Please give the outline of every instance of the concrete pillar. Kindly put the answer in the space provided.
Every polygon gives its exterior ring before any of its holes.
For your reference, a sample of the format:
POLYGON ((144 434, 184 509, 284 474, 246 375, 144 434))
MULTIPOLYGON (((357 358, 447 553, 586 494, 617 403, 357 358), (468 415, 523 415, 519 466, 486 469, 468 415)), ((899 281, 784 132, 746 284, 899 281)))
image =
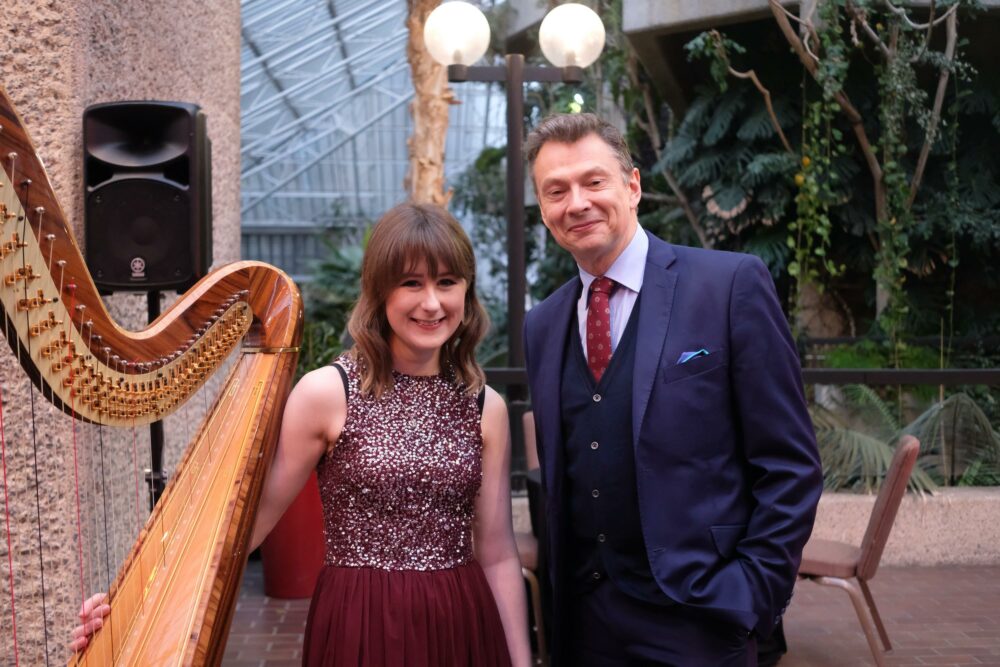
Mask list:
MULTIPOLYGON (((16 105, 46 166, 57 195, 83 246, 81 114, 89 104, 130 99, 180 100, 200 104, 207 114, 209 135, 213 143, 214 257, 216 266, 239 258, 239 148, 240 0, 176 0, 166 3, 137 0, 5 0, 0 18, 0 82, 16 105)), ((12 542, 9 564, 2 494, 0 498, 0 634, 0 662, 13 664, 13 620, 17 623, 19 664, 61 664, 68 658, 68 635, 83 595, 107 587, 147 514, 145 491, 141 487, 136 501, 135 471, 148 466, 148 428, 125 433, 76 423, 53 409, 30 384, 5 344, 0 352, 0 369, 12 542), (13 568, 16 619, 12 616, 10 575, 13 568), (77 527, 77 476, 79 481, 81 531, 77 527), (77 549, 77 533, 82 532, 82 549, 77 549)), ((168 466, 177 460, 207 402, 200 399, 198 409, 167 423, 168 466)), ((122 295, 107 299, 114 318, 128 329, 145 325, 145 295, 122 295)))

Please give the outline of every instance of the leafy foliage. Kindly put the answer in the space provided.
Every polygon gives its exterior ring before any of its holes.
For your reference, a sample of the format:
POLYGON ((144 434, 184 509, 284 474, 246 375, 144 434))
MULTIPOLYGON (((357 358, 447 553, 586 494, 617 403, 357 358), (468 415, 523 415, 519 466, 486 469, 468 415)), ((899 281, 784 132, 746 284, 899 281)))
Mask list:
POLYGON ((989 419, 972 398, 964 393, 956 393, 931 407, 905 428, 905 432, 916 436, 921 441, 921 455, 917 462, 936 483, 958 486, 1000 485, 1000 434, 992 426, 989 419))
MULTIPOLYGON (((830 490, 854 490, 869 493, 876 491, 886 474, 901 430, 892 410, 874 390, 864 385, 847 385, 838 389, 829 388, 822 402, 818 402, 811 410, 824 472, 824 487, 830 490)), ((925 471, 919 467, 914 469, 909 485, 912 490, 931 493, 936 484, 925 471)))
POLYGON ((350 313, 359 295, 361 264, 363 256, 363 246, 351 243, 341 244, 328 237, 325 241, 328 251, 327 257, 316 265, 313 274, 313 280, 303 287, 306 314, 301 350, 297 370, 297 378, 309 371, 330 363, 344 348, 347 341, 347 323, 350 313))

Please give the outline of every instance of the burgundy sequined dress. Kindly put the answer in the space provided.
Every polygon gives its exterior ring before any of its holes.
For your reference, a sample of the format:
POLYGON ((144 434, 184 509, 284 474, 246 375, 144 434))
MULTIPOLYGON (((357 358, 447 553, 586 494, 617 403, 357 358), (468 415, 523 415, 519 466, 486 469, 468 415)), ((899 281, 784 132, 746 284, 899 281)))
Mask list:
POLYGON ((481 568, 472 556, 471 531, 474 503, 482 479, 480 415, 476 397, 463 393, 444 377, 394 374, 394 388, 377 400, 360 394, 356 364, 345 355, 337 361, 348 372, 347 418, 340 438, 321 460, 317 469, 325 519, 326 561, 312 599, 304 643, 303 664, 311 666, 474 667, 509 666, 510 661, 496 604, 481 568))

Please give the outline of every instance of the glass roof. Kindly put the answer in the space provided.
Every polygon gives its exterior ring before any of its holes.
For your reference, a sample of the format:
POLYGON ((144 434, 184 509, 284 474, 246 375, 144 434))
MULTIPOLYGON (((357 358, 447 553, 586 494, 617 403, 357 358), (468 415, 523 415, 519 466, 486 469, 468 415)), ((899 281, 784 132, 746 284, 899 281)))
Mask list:
MULTIPOLYGON (((241 207, 245 257, 268 260, 303 278, 304 265, 285 266, 283 257, 269 256, 264 244, 248 242, 248 236, 335 227, 358 230, 407 196, 402 185, 408 168, 407 142, 412 123, 408 107, 413 95, 407 58, 406 0, 242 0, 241 147, 241 207)), ((479 83, 457 84, 455 91, 462 103, 452 107, 446 153, 446 177, 449 184, 487 146, 505 143, 505 110, 502 90, 479 83)))

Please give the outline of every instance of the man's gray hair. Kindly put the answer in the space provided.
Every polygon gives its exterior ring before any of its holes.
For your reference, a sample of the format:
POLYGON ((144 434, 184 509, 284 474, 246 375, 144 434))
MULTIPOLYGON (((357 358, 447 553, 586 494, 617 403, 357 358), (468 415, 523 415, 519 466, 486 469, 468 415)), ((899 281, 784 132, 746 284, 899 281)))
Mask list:
POLYGON ((630 179, 634 167, 628 147, 620 131, 612 124, 592 113, 581 113, 577 114, 555 114, 547 117, 528 134, 523 146, 523 151, 532 174, 532 182, 534 183, 533 167, 539 151, 545 143, 552 141, 561 143, 572 144, 591 134, 596 135, 610 147, 615 154, 626 182, 630 179))

